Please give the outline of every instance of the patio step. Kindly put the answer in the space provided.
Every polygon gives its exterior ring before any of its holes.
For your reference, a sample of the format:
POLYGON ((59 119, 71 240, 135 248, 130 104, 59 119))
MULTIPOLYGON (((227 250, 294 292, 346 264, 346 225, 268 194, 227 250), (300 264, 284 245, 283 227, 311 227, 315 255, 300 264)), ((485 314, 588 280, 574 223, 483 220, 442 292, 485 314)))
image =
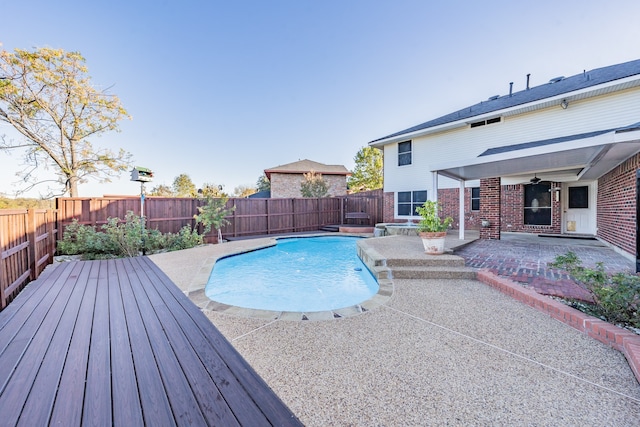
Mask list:
POLYGON ((402 267, 465 267, 465 262, 464 258, 458 256, 443 254, 444 255, 430 256, 422 256, 418 258, 396 258, 386 259, 386 266, 391 268, 402 267))
POLYGON ((439 267, 396 267, 389 269, 389 271, 393 279, 416 279, 420 280, 429 279, 476 279, 476 273, 474 269, 466 267, 457 267, 441 266, 439 267))
POLYGON ((410 251, 402 258, 390 258, 386 259, 375 249, 366 244, 366 241, 358 243, 358 255, 378 280, 403 279, 475 279, 476 275, 474 268, 466 267, 464 258, 452 254, 432 255, 425 255, 422 250, 410 251))

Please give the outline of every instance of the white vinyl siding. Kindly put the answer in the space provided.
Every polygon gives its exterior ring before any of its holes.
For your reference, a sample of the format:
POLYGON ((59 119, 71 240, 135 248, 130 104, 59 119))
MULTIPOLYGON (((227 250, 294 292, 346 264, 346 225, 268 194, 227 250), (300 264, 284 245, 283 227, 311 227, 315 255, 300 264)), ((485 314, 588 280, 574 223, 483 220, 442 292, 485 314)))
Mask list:
MULTIPOLYGON (((570 102, 567 109, 562 109, 559 105, 515 116, 505 116, 500 123, 474 128, 464 127, 412 139, 412 166, 399 168, 397 164, 397 144, 392 143, 384 147, 385 153, 385 191, 401 191, 407 188, 431 188, 431 166, 465 159, 474 160, 483 152, 489 148, 511 145, 600 130, 626 126, 637 122, 640 115, 640 88, 633 88, 612 94, 570 102)), ((455 188, 459 185, 457 181, 442 177, 438 177, 439 188, 455 188)))

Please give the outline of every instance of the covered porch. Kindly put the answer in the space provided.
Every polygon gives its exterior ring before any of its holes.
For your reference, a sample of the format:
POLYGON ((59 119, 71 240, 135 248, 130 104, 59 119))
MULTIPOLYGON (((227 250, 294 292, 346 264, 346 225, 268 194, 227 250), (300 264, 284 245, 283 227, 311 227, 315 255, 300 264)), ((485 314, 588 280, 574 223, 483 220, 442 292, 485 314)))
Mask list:
MULTIPOLYGON (((640 152, 640 122, 623 128, 609 129, 505 146, 490 148, 476 157, 460 161, 434 165, 431 169, 434 185, 433 195, 437 193, 439 175, 459 181, 460 186, 459 197, 460 218, 464 218, 464 197, 465 181, 480 180, 480 216, 483 224, 480 230, 480 239, 499 239, 502 231, 512 231, 511 226, 503 217, 502 210, 504 193, 503 186, 524 184, 525 194, 520 196, 523 206, 522 221, 544 216, 544 227, 533 222, 526 232, 574 235, 588 235, 601 237, 598 222, 601 212, 598 182, 600 178, 640 152)), ((460 221, 460 234, 464 235, 464 221, 460 221)), ((633 244, 635 248, 635 228, 633 244)))

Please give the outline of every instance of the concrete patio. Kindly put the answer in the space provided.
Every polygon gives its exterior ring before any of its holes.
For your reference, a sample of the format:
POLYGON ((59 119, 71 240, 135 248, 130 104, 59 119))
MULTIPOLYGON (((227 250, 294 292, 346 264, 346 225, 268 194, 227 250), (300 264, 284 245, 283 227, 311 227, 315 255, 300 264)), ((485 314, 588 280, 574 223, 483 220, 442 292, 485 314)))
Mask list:
MULTIPOLYGON (((279 319, 263 319, 205 310, 206 315, 306 426, 350 425, 636 425, 640 415, 640 387, 623 354, 532 308, 472 279, 392 279, 393 293, 387 301, 358 315, 324 321, 294 321, 279 319)), ((199 286, 211 260, 232 253, 255 249, 272 243, 272 239, 256 239, 201 247, 184 251, 154 255, 150 257, 185 293, 199 286)))

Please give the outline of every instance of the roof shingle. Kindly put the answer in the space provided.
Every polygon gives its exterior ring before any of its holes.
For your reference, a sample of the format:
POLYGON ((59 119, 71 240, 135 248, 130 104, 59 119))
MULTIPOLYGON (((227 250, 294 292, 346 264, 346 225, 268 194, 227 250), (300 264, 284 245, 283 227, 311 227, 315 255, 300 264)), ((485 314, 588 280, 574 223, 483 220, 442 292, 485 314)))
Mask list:
POLYGON ((640 59, 628 62, 595 69, 562 79, 553 79, 548 83, 496 98, 492 97, 488 100, 403 130, 372 141, 371 143, 433 127, 501 110, 520 105, 545 99, 632 76, 640 74, 640 59))

